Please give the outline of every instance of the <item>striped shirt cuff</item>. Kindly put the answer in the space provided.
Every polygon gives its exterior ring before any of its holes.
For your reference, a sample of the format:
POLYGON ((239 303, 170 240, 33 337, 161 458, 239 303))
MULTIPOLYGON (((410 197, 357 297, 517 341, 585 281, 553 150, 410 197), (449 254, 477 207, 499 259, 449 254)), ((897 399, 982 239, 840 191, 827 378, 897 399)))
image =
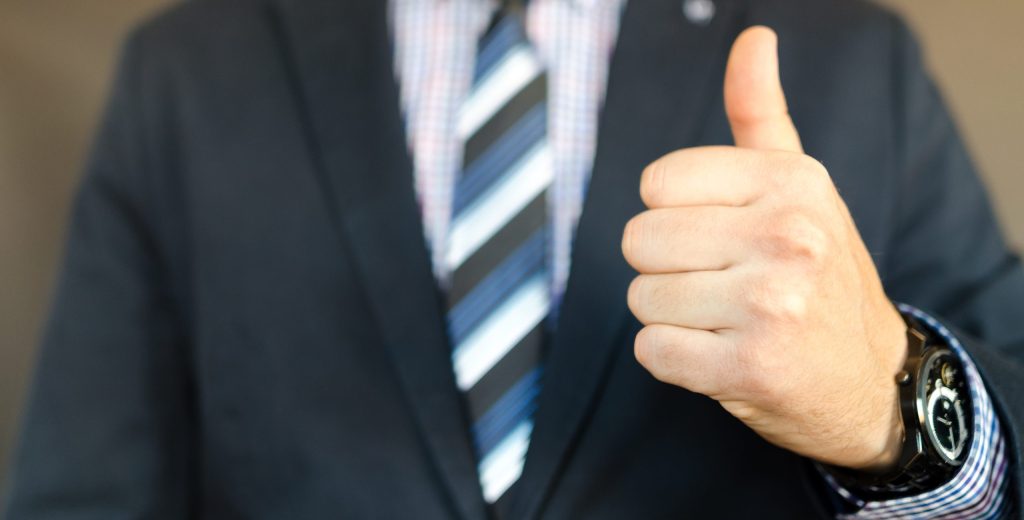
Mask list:
POLYGON ((841 519, 927 518, 932 519, 982 519, 1007 517, 1012 504, 1008 488, 1008 462, 1003 432, 989 396, 974 364, 959 341, 946 327, 924 312, 908 305, 898 304, 899 310, 914 316, 945 340, 963 361, 971 395, 975 420, 973 436, 966 463, 951 480, 935 489, 915 495, 882 501, 864 501, 855 496, 854 492, 844 488, 819 465, 819 470, 832 489, 857 512, 836 515, 841 519))

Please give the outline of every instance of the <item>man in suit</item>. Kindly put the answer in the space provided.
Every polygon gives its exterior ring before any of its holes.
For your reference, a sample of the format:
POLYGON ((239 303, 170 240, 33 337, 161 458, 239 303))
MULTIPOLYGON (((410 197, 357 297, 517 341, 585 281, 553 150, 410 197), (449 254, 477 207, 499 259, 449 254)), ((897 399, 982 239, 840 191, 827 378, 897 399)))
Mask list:
POLYGON ((905 27, 890 14, 862 2, 695 0, 604 1, 532 0, 527 7, 465 0, 211 0, 183 4, 137 30, 128 42, 107 115, 75 205, 65 263, 14 467, 7 514, 12 518, 639 518, 988 517, 1021 513, 1020 429, 1024 411, 1024 268, 1002 240, 985 194, 905 27))

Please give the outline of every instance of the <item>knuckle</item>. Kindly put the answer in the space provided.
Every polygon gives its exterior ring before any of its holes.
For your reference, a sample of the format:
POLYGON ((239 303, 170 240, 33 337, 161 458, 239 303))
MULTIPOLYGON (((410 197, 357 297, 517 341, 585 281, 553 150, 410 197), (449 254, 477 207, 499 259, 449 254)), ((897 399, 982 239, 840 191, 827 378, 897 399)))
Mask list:
POLYGON ((673 384, 672 355, 673 349, 661 327, 655 326, 646 326, 636 336, 634 348, 634 354, 638 362, 654 377, 660 381, 673 384))
POLYGON ((807 155, 788 152, 770 152, 767 159, 772 165, 772 175, 767 176, 767 181, 773 188, 796 194, 804 198, 819 198, 824 193, 823 189, 831 185, 831 181, 828 173, 823 164, 816 159, 807 155))
POLYGON ((628 221, 623 231, 622 250, 624 256, 628 263, 635 267, 639 264, 640 258, 640 245, 642 229, 642 220, 643 214, 635 216, 628 221))
POLYGON ((757 280, 748 284, 743 298, 746 309, 755 319, 762 319, 768 317, 774 312, 775 302, 778 298, 776 294, 777 290, 774 284, 767 280, 757 280))
POLYGON ((807 297, 799 288, 799 284, 783 282, 773 277, 751 284, 747 292, 747 302, 748 310, 756 321, 780 324, 793 324, 803 322, 809 311, 809 302, 807 297))
POLYGON ((829 177, 828 171, 822 162, 815 158, 805 154, 801 154, 797 156, 797 163, 801 170, 822 179, 828 179, 829 177))
POLYGON ((821 162, 807 154, 788 151, 774 151, 772 157, 790 173, 799 174, 815 174, 825 171, 824 167, 821 162))
POLYGON ((802 212, 790 211, 777 219, 769 234, 772 249, 785 260, 798 261, 811 265, 818 265, 827 258, 829 251, 829 241, 826 232, 808 216, 802 212))
POLYGON ((648 252, 653 240, 657 222, 654 212, 649 210, 635 216, 628 222, 624 231, 623 242, 623 253, 628 263, 636 270, 642 272, 650 270, 654 260, 648 252))
POLYGON ((643 321, 645 296, 644 298, 645 280, 643 275, 634 278, 630 284, 627 293, 627 304, 633 314, 641 321, 643 321))
POLYGON ((808 299, 802 292, 796 291, 788 291, 779 301, 776 313, 776 320, 784 323, 793 324, 805 323, 809 313, 809 303, 808 299))
POLYGON ((649 326, 646 326, 639 331, 635 337, 634 350, 634 354, 637 361, 644 367, 653 372, 656 364, 658 335, 657 328, 649 326))
POLYGON ((758 415, 757 409, 753 406, 745 402, 735 401, 728 403, 728 411, 736 418, 744 422, 755 420, 758 415))
POLYGON ((819 198, 827 194, 832 189, 832 182, 829 173, 823 164, 813 157, 806 155, 796 155, 793 160, 794 162, 792 170, 798 174, 799 182, 806 194, 812 197, 819 198))
POLYGON ((646 167, 642 173, 640 185, 640 195, 643 202, 649 207, 660 205, 664 197, 662 196, 665 179, 665 162, 662 158, 653 162, 646 167))

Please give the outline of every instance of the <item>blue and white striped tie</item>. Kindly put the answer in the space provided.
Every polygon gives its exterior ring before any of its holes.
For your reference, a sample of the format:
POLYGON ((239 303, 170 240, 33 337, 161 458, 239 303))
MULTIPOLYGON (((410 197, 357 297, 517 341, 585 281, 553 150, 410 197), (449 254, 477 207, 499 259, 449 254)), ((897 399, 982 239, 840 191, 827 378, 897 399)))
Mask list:
POLYGON ((541 363, 545 324, 551 305, 548 270, 549 230, 547 193, 553 177, 551 153, 547 140, 547 84, 543 68, 523 32, 521 10, 505 9, 480 41, 473 87, 459 113, 458 131, 466 143, 462 173, 455 187, 451 224, 445 259, 452 275, 448 298, 448 325, 454 348, 452 355, 457 384, 466 396, 478 459, 478 472, 485 500, 493 505, 520 477, 531 434, 542 368, 541 363))

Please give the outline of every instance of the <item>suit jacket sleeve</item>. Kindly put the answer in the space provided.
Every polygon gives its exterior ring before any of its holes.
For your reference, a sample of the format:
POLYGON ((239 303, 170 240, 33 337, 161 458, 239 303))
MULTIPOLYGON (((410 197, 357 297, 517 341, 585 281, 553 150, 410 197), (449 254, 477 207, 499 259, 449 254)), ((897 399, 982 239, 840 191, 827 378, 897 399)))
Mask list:
POLYGON ((1024 425, 1024 271, 1019 257, 1010 250, 1001 233, 986 194, 936 88, 925 71, 920 52, 907 28, 897 21, 894 67, 896 158, 899 189, 888 248, 878 259, 889 297, 926 310, 952 328, 978 367, 1005 430, 1012 480, 1009 499, 1021 505, 1023 476, 1021 469, 1021 429, 1024 425))
POLYGON ((193 416, 190 408, 187 346, 179 303, 181 297, 170 282, 172 269, 164 252, 170 245, 159 219, 168 197, 152 178, 152 120, 140 93, 153 94, 139 37, 131 38, 125 49, 110 102, 93 153, 75 200, 62 271, 40 352, 19 446, 13 463, 6 518, 188 518, 193 416))

